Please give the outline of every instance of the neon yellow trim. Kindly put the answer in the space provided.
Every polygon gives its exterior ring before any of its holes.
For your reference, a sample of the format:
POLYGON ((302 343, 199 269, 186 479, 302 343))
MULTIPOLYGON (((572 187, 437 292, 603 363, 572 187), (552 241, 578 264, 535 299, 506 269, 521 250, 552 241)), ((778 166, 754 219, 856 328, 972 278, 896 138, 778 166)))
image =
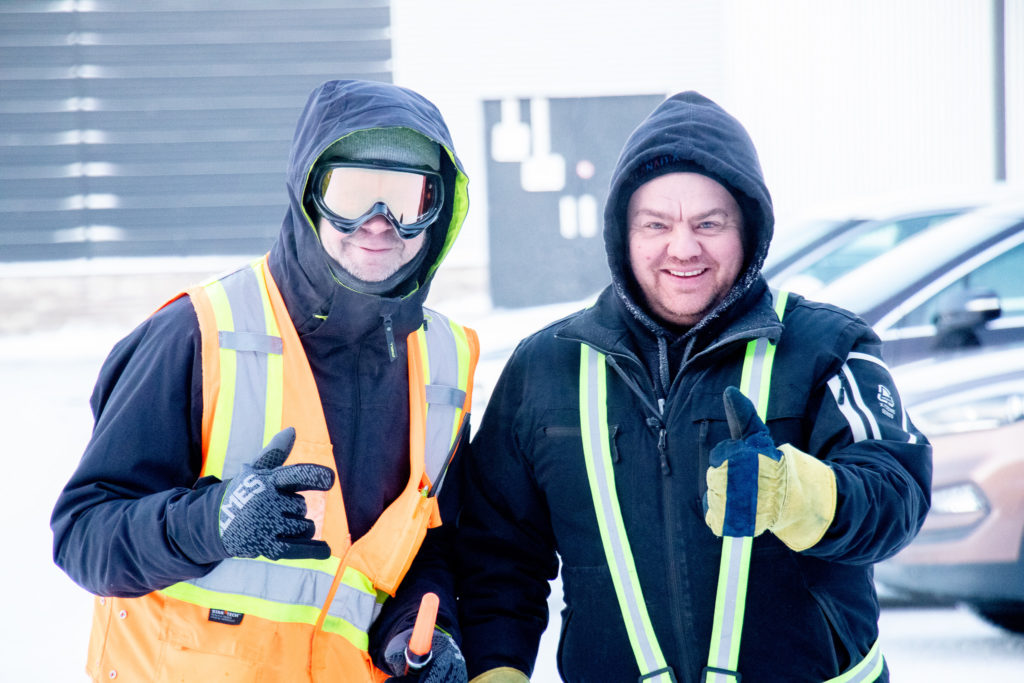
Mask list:
MULTIPOLYGON (((204 464, 205 475, 221 476, 223 472, 232 422, 236 376, 236 354, 234 350, 220 348, 219 352, 220 366, 220 381, 217 393, 209 445, 204 464)), ((233 318, 225 289, 219 280, 206 285, 205 290, 211 302, 216 322, 217 331, 234 331, 233 318)))
POLYGON ((247 596, 222 593, 208 590, 187 582, 180 582, 159 591, 173 598, 204 607, 216 605, 217 608, 252 615, 277 622, 315 624, 320 613, 320 608, 311 606, 293 605, 247 596))
POLYGON ((323 630, 340 636, 346 639, 354 646, 362 651, 368 651, 369 640, 368 634, 360 630, 345 620, 335 616, 327 615, 324 620, 323 626, 323 630))
POLYGON ((379 598, 378 592, 375 588, 371 579, 361 572, 350 566, 346 566, 341 582, 352 588, 364 593, 375 596, 379 598))
POLYGON ((867 654, 857 665, 840 675, 824 682, 826 683, 845 683, 856 678, 864 681, 868 683, 875 681, 882 671, 884 663, 884 658, 880 653, 880 643, 876 641, 867 654), (860 678, 864 673, 865 670, 869 670, 866 678, 860 678))
POLYGON ((461 229, 469 208, 468 177, 457 168, 454 155, 451 151, 441 146, 448 155, 456 169, 456 179, 453 197, 452 217, 449 226, 444 245, 437 258, 428 271, 427 280, 431 277, 438 268, 450 250, 461 229))
POLYGON ((750 387, 753 368, 753 362, 756 350, 756 340, 747 343, 741 373, 740 387, 741 392, 747 395, 750 387))
MULTIPOLYGON (((640 586, 634 559, 625 531, 620 506, 614 504, 611 510, 614 520, 615 532, 619 537, 633 593, 639 598, 636 608, 642 623, 638 624, 633 622, 625 591, 615 567, 610 566, 612 580, 631 646, 638 665, 644 661, 637 631, 642 628, 650 645, 657 669, 664 668, 666 664, 659 644, 655 636, 640 586)), ((598 353, 585 345, 581 345, 580 387, 579 392, 581 426, 586 467, 597 515, 598 526, 606 557, 611 564, 615 556, 610 537, 611 531, 605 523, 607 512, 597 492, 599 488, 596 469, 598 465, 589 436, 592 427, 589 416, 590 394, 588 365, 590 352, 598 353)), ((607 419, 607 374, 604 354, 598 354, 597 400, 599 437, 602 443, 610 443, 607 419)), ((609 453, 600 464, 608 474, 606 481, 611 501, 619 500, 609 453)))
POLYGON ((426 333, 422 327, 415 332, 416 336, 416 341, 420 350, 422 375, 421 379, 424 386, 429 385, 431 376, 430 367, 430 359, 426 333))
MULTIPOLYGON (((263 445, 268 444, 272 437, 282 429, 284 384, 284 362, 283 354, 268 353, 266 357, 267 367, 267 378, 265 408, 263 445)), ((262 267, 263 259, 258 259, 251 264, 258 282, 264 316, 266 332, 269 336, 281 338, 280 331, 274 313, 262 267)))
MULTIPOLYGON (((448 322, 454 336, 457 352, 458 374, 458 388, 463 391, 469 391, 468 382, 470 359, 469 345, 465 329, 460 325, 452 321, 448 322)), ((454 412, 449 449, 454 446, 459 433, 459 426, 463 419, 464 409, 460 405, 454 412)))

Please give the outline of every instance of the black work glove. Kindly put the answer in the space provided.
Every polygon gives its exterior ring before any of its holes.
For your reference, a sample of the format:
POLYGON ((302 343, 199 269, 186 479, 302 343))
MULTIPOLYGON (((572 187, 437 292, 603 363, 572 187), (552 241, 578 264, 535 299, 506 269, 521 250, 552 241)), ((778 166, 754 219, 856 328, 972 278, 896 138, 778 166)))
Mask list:
POLYGON ((290 427, 276 434, 251 465, 245 465, 236 477, 225 482, 219 512, 220 536, 225 549, 231 557, 251 558, 261 556, 271 559, 326 559, 331 555, 327 542, 314 540, 315 524, 305 517, 306 509, 305 500, 297 491, 310 490, 327 491, 333 484, 333 473, 329 468, 314 464, 282 465, 292 449, 295 439, 295 429, 290 427))
POLYGON ((405 651, 414 630, 410 628, 393 637, 386 647, 384 657, 392 677, 387 679, 387 683, 467 683, 468 679, 465 661, 459 647, 449 635, 435 628, 432 640, 430 659, 423 667, 415 671, 411 670, 406 674, 407 665, 405 651))

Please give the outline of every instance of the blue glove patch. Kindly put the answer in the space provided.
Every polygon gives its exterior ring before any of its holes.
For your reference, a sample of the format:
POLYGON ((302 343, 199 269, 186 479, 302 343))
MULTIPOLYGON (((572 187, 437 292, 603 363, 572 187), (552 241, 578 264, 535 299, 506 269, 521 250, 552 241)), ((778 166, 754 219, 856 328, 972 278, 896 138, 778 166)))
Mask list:
POLYGON ((781 452, 776 449, 769 431, 760 418, 753 403, 735 387, 728 387, 723 394, 724 405, 732 439, 721 442, 714 447, 709 455, 709 464, 716 468, 725 462, 729 462, 725 512, 723 523, 723 535, 737 537, 754 535, 756 519, 759 465, 759 453, 777 460, 781 459, 781 452))

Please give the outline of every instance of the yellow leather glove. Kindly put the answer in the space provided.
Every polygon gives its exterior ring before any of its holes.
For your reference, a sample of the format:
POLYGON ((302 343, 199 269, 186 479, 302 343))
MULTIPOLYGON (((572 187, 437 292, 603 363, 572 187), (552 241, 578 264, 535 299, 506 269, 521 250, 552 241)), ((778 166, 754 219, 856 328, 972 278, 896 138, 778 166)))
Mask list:
POLYGON ((723 396, 733 438, 719 443, 712 450, 706 478, 708 486, 705 521, 717 536, 756 536, 768 529, 793 551, 807 550, 821 540, 834 518, 837 498, 835 475, 826 463, 787 444, 777 448, 773 445, 770 434, 758 416, 752 403, 734 387, 729 387, 723 396))
POLYGON ((529 679, 525 674, 518 670, 510 667, 500 667, 500 668, 489 670, 473 678, 469 683, 529 683, 529 679))

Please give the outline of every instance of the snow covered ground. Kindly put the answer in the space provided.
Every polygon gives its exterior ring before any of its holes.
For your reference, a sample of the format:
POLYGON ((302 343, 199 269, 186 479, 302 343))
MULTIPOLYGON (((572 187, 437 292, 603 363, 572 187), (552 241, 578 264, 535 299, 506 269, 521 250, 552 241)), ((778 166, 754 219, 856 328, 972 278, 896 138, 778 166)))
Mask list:
MULTIPOLYGON (((96 325, 79 319, 51 331, 0 335, 0 411, 5 458, 0 508, 6 550, 0 571, 7 594, 5 617, 0 622, 0 681, 48 683, 85 680, 84 665, 91 615, 91 598, 52 563, 49 515, 55 498, 76 463, 92 429, 88 400, 98 368, 110 347, 132 326, 126 323, 96 325)), ((915 682, 995 680, 1021 680, 1024 670, 1024 638, 998 630, 960 609, 885 609, 882 618, 882 645, 896 681, 915 682)), ((492 311, 484 298, 465 298, 437 303, 437 307, 463 322, 478 327, 484 349, 480 385, 493 383, 503 358, 517 339, 574 308, 575 304, 554 305, 538 311, 492 311)), ((553 683, 559 680, 554 666, 560 596, 556 588, 551 601, 553 620, 544 639, 534 681, 553 683)))

